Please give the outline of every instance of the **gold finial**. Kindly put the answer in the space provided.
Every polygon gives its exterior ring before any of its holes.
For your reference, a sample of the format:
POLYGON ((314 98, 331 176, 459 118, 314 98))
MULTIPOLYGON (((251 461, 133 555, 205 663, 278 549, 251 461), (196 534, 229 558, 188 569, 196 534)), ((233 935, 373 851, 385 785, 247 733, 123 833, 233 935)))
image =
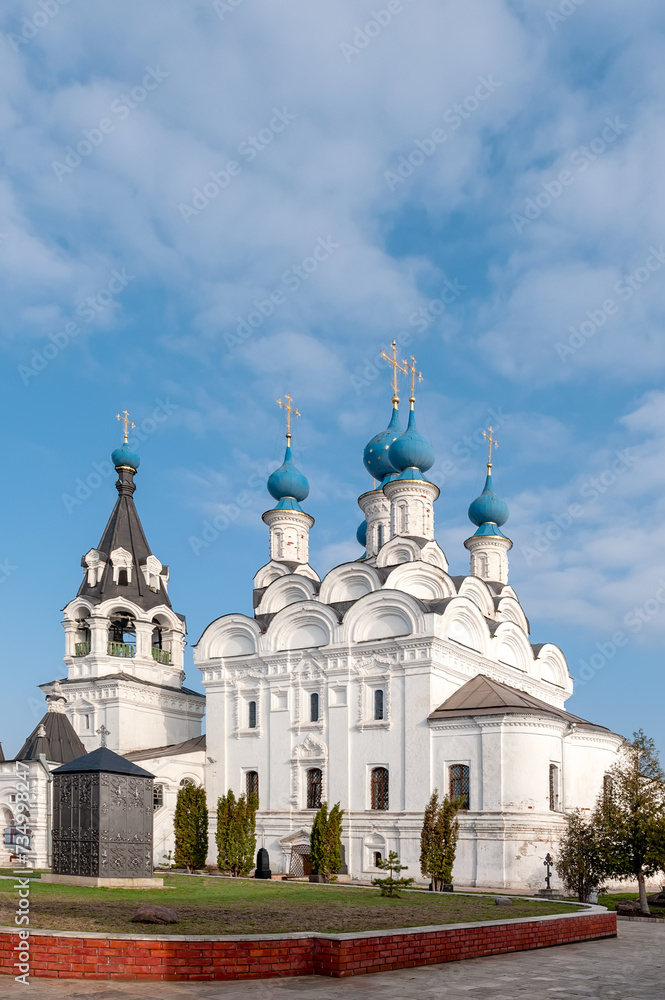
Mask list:
POLYGON ((122 416, 120 413, 116 414, 116 418, 124 424, 124 444, 128 444, 128 428, 135 428, 135 423, 130 420, 128 412, 126 409, 122 411, 122 416))
POLYGON ((415 400, 415 384, 416 378, 420 381, 424 380, 421 372, 416 369, 416 358, 411 354, 411 365, 405 358, 403 363, 406 370, 411 372, 411 390, 410 401, 412 405, 415 400))
POLYGON ((381 358, 386 359, 393 369, 392 375, 393 403, 394 407, 399 403, 398 370, 407 375, 407 368, 397 360, 397 347, 396 340, 393 340, 391 345, 392 353, 392 359, 383 348, 381 351, 381 358))
POLYGON ((286 402, 284 402, 280 399, 275 400, 281 408, 283 407, 286 411, 286 420, 287 428, 286 435, 288 441, 291 437, 291 414, 293 413, 296 417, 300 417, 301 415, 297 408, 290 406, 293 401, 289 393, 286 393, 286 402))
POLYGON ((488 460, 487 464, 488 472, 492 467, 492 448, 498 448, 498 444, 497 440, 493 438, 493 429, 491 424, 488 429, 489 433, 483 430, 483 437, 485 437, 488 442, 488 460))

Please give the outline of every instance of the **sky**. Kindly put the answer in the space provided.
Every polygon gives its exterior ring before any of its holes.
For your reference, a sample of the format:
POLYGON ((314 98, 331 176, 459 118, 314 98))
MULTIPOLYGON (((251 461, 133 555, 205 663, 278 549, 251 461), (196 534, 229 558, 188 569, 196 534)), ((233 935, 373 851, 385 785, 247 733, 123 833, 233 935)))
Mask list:
POLYGON ((187 684, 201 690, 190 649, 208 623, 228 611, 252 612, 252 576, 267 561, 266 478, 283 458, 283 414, 274 401, 289 391, 301 413, 294 431, 294 458, 310 481, 310 560, 321 576, 339 562, 359 558, 357 497, 372 484, 362 465, 362 448, 390 417, 389 371, 379 354, 395 339, 422 371, 417 419, 436 449, 436 532, 455 576, 468 572, 468 505, 483 487, 486 455, 481 431, 491 423, 499 443, 493 471, 496 491, 509 503, 510 579, 530 620, 533 643, 554 642, 565 652, 576 687, 567 709, 627 736, 641 727, 665 750, 663 643, 665 639, 665 185, 663 4, 612 0, 378 0, 376 5, 356 0, 140 0, 4 0, 0 9, 0 265, 4 479, 0 549, 0 602, 4 630, 0 738, 12 756, 46 709, 37 685, 64 674, 61 612, 82 582, 81 556, 97 543, 116 498, 109 454, 122 440, 116 413, 126 408, 137 425, 130 440, 142 458, 135 499, 152 550, 171 571, 170 597, 188 623, 187 684))

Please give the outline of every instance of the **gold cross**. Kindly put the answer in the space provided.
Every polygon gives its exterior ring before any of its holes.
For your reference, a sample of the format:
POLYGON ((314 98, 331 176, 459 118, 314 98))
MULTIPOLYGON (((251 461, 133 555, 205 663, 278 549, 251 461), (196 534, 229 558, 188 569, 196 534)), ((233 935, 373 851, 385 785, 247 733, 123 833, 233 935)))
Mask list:
POLYGON ((116 414, 116 418, 124 424, 124 443, 127 444, 128 442, 128 427, 135 428, 135 422, 130 421, 128 412, 126 409, 122 411, 122 417, 120 413, 116 414))
POLYGON ((397 372, 398 368, 403 374, 407 375, 407 368, 397 360, 397 347, 396 340, 393 340, 391 345, 392 353, 392 359, 383 348, 381 351, 381 357, 386 360, 393 368, 392 379, 393 399, 393 403, 399 402, 398 376, 397 372))
POLYGON ((422 381, 423 377, 422 373, 416 370, 416 358, 411 354, 411 365, 405 358, 403 363, 406 370, 411 372, 411 400, 415 400, 415 380, 422 381))
POLYGON ((493 429, 491 424, 488 429, 489 430, 489 434, 485 431, 483 431, 483 435, 486 439, 489 445, 488 462, 488 468, 491 468, 492 464, 492 447, 498 448, 498 442, 492 437, 493 429))
POLYGON ((290 406, 293 401, 291 396, 287 392, 286 397, 286 403, 279 399, 276 400, 279 406, 284 408, 286 411, 286 416, 287 430, 286 435, 287 439, 291 439, 291 414, 293 413, 296 417, 300 417, 301 415, 297 408, 290 406))

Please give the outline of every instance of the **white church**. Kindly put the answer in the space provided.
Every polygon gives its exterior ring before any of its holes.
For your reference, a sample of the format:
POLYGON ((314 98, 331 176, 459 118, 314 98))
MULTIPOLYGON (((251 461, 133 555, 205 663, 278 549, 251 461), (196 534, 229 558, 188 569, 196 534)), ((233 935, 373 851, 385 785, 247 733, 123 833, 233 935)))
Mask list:
POLYGON ((178 789, 189 781, 206 787, 210 816, 210 863, 215 864, 214 829, 216 800, 228 790, 258 793, 257 845, 267 848, 273 873, 308 874, 310 822, 321 801, 339 802, 345 811, 343 833, 345 872, 366 880, 378 873, 377 862, 393 849, 419 882, 420 826, 432 790, 464 798, 454 879, 457 886, 535 889, 543 884, 545 854, 555 851, 570 809, 592 810, 623 738, 564 710, 573 686, 563 653, 555 644, 531 644, 528 618, 508 580, 507 504, 493 492, 491 427, 486 485, 468 511, 475 530, 464 543, 470 558, 469 575, 453 575, 434 534, 434 504, 440 491, 426 476, 434 461, 433 447, 417 430, 415 418, 415 361, 399 363, 393 346, 393 407, 390 422, 365 448, 364 464, 374 483, 358 498, 364 517, 357 536, 365 553, 320 577, 309 561, 309 534, 315 519, 301 507, 310 492, 306 477, 294 466, 291 451, 292 398, 286 396, 287 435, 284 463, 268 478, 268 491, 277 504, 262 515, 269 533, 269 559, 252 580, 254 615, 224 614, 207 627, 192 651, 207 695, 184 687, 185 618, 170 606, 167 568, 150 550, 133 499, 139 459, 129 446, 125 411, 125 443, 113 453, 118 499, 97 547, 82 557, 83 580, 75 598, 64 609, 66 679, 41 684, 49 708, 14 760, 0 762, 0 807, 4 828, 3 864, 8 864, 21 836, 14 817, 17 767, 30 778, 33 861, 41 867, 50 863, 51 770, 99 745, 101 732, 110 747, 154 774, 155 864, 173 850, 173 816, 178 789), (412 378, 407 425, 401 426, 397 380, 399 371, 412 378), (205 708, 207 734, 200 733, 205 708))

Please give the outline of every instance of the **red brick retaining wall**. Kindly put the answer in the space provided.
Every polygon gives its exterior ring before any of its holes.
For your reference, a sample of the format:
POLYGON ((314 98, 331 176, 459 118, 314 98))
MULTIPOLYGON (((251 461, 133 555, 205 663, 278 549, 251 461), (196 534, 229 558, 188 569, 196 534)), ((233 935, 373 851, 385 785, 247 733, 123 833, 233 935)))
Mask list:
MULTIPOLYGON (((211 980, 265 978, 314 974, 341 977, 530 949, 617 935, 616 913, 595 912, 480 924, 443 926, 435 928, 334 935, 273 935, 229 938, 110 935, 105 934, 77 935, 72 932, 32 932, 29 939, 30 977, 136 980, 211 980)), ((19 944, 18 935, 5 928, 0 933, 0 973, 17 975, 15 947, 19 944)))

